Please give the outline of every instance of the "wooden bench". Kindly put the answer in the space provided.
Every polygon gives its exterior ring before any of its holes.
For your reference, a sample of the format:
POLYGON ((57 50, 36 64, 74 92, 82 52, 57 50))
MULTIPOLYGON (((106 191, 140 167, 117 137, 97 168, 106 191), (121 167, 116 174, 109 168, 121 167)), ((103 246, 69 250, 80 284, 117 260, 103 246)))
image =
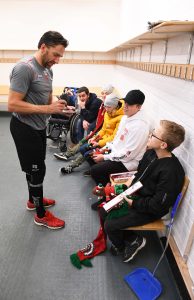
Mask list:
POLYGON ((5 85, 0 85, 0 95, 8 95, 9 91, 9 86, 5 85))
MULTIPOLYGON (((142 231, 140 230, 146 231, 144 230, 151 231, 162 231, 166 229, 166 225, 163 219, 160 219, 155 221, 144 225, 138 226, 128 227, 123 230, 137 230, 142 231)), ((179 203, 181 204, 182 201, 184 197, 188 187, 189 183, 189 179, 186 175, 185 178, 183 186, 181 193, 182 194, 181 199, 179 203)))
POLYGON ((147 224, 139 226, 129 227, 128 227, 123 230, 139 230, 156 231, 161 231, 165 230, 166 226, 163 220, 162 219, 158 219, 160 220, 157 220, 147 224))
MULTIPOLYGON (((193 282, 189 273, 188 267, 186 263, 186 260, 184 260, 184 256, 182 257, 178 248, 175 241, 172 236, 170 236, 169 243, 171 249, 176 262, 184 281, 187 288, 188 292, 191 297, 192 300, 193 298, 193 292, 192 288, 193 286, 193 282)), ((125 230, 154 231, 162 231, 166 230, 167 226, 170 222, 160 219, 153 222, 140 226, 129 227, 124 229, 125 230)), ((181 193, 183 193, 179 203, 179 205, 180 205, 184 197, 188 187, 189 183, 189 179, 186 175, 181 193)), ((191 239, 193 235, 192 229, 188 240, 185 252, 188 259, 188 254, 190 250, 192 244, 193 238, 191 241, 191 239)), ((194 230, 194 224, 193 226, 193 232, 194 230)))

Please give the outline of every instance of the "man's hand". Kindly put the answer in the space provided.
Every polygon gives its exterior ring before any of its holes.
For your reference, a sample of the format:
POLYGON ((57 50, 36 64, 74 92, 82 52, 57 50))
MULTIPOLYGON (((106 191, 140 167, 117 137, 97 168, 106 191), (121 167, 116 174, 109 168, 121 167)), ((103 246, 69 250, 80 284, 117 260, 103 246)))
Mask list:
POLYGON ((10 90, 8 100, 8 111, 13 112, 17 112, 23 114, 44 114, 61 113, 65 109, 66 103, 64 100, 60 100, 56 101, 53 99, 52 94, 50 94, 47 105, 39 105, 28 103, 25 99, 25 94, 23 94, 10 90), (51 101, 54 100, 53 102, 51 101))
POLYGON ((85 101, 81 101, 79 100, 78 104, 81 109, 85 109, 85 103, 86 105, 85 101))
POLYGON ((94 162, 98 163, 104 160, 104 155, 102 154, 94 154, 92 157, 94 161, 94 162))
POLYGON ((67 101, 63 99, 62 99, 58 96, 56 96, 52 95, 51 100, 50 104, 51 103, 61 100, 64 101, 64 102, 67 107, 67 101))
POLYGON ((88 130, 89 124, 90 123, 85 120, 83 120, 83 126, 84 130, 88 130))
POLYGON ((59 100, 55 102, 53 102, 49 105, 48 106, 48 114, 57 113, 62 113, 63 111, 64 109, 65 111, 66 105, 66 101, 64 100, 59 100))
POLYGON ((66 109, 69 110, 75 111, 75 107, 73 106, 71 106, 67 105, 66 109))

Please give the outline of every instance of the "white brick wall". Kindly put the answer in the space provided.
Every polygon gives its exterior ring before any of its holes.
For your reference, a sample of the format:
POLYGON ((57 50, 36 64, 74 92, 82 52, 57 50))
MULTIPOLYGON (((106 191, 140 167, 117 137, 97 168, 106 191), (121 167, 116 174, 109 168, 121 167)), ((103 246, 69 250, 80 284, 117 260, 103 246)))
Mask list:
POLYGON ((187 63, 188 49, 189 42, 190 38, 190 33, 186 34, 181 34, 180 36, 173 38, 169 39, 168 43, 167 56, 166 63, 174 63, 185 64, 187 63))
MULTIPOLYGON (((155 124, 159 119, 168 119, 177 122, 182 125, 183 125, 186 130, 186 138, 183 144, 173 152, 179 157, 187 175, 188 175, 191 181, 186 195, 180 210, 177 215, 173 233, 174 238, 181 253, 183 255, 186 245, 191 227, 194 220, 194 123, 193 119, 194 111, 194 83, 182 80, 136 70, 130 69, 124 67, 116 66, 115 81, 114 83, 117 87, 121 94, 125 95, 130 89, 140 89, 145 93, 146 97, 145 105, 144 106, 149 116, 155 124)), ((193 244, 188 261, 188 266, 191 277, 194 281, 194 246, 193 244)))
POLYGON ((152 47, 151 60, 149 61, 154 62, 163 63, 164 56, 165 50, 165 41, 163 40, 161 41, 160 41, 153 43, 152 47))
POLYGON ((194 46, 192 49, 192 55, 190 63, 193 64, 194 64, 194 46))
MULTIPOLYGON (((185 33, 169 39, 168 38, 167 44, 166 55, 165 52, 165 46, 166 42, 164 40, 160 41, 153 42, 153 44, 146 44, 142 46, 142 50, 141 59, 142 62, 172 63, 179 64, 186 64, 188 63, 190 43, 191 37, 191 33, 185 33)), ((137 48, 131 48, 131 50, 127 50, 134 52, 134 55, 132 55, 131 59, 125 59, 124 50, 122 50, 118 53, 117 60, 122 61, 140 61, 140 47, 135 47, 137 48)), ((194 48, 193 46, 191 53, 191 59, 189 63, 194 64, 194 48)))
POLYGON ((143 45, 142 50, 141 61, 144 62, 149 62, 150 57, 150 53, 151 49, 149 48, 151 48, 150 44, 146 45, 143 45))
POLYGON ((140 47, 136 47, 135 49, 134 56, 134 61, 140 61, 141 53, 141 48, 140 47))

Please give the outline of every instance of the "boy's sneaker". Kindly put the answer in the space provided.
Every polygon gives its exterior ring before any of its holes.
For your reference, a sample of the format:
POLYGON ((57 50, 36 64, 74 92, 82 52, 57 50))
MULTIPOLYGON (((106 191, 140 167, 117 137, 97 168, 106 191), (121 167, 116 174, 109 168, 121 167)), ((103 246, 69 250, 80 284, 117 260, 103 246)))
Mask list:
POLYGON ((137 237, 133 242, 129 244, 129 243, 127 244, 124 250, 123 261, 124 262, 128 262, 133 259, 136 254, 137 254, 139 250, 143 248, 146 244, 146 240, 145 238, 141 236, 137 236, 137 237))
POLYGON ((91 172, 90 169, 86 171, 82 174, 86 177, 91 176, 91 172))
POLYGON ((73 168, 70 164, 69 166, 60 168, 59 172, 60 171, 62 174, 69 174, 73 172, 73 168))
POLYGON ((54 156, 58 159, 63 160, 67 161, 65 160, 68 160, 69 157, 66 155, 66 152, 62 152, 60 153, 54 153, 54 156))
POLYGON ((118 248, 112 244, 110 250, 111 254, 114 256, 118 256, 122 254, 123 254, 124 248, 125 247, 121 248, 118 248))
POLYGON ((53 215, 50 211, 46 211, 45 214, 46 215, 42 218, 39 218, 36 214, 34 217, 34 223, 40 226, 44 226, 50 229, 59 229, 64 227, 65 226, 65 222, 64 221, 59 219, 53 215))
POLYGON ((54 153, 54 156, 59 159, 62 160, 68 160, 70 157, 75 155, 76 154, 80 147, 79 142, 78 144, 73 146, 71 149, 69 146, 66 152, 56 153, 54 153))
MULTIPOLYGON (((44 208, 47 208, 52 206, 55 205, 55 200, 46 198, 43 198, 43 204, 44 208)), ((26 205, 26 209, 29 210, 35 210, 36 208, 33 202, 32 204, 29 200, 26 205)))

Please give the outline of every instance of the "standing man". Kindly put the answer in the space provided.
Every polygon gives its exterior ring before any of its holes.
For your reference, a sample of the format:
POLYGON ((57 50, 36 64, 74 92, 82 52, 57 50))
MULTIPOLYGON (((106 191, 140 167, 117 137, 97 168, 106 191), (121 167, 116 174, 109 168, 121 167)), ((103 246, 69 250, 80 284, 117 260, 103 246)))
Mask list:
POLYGON ((53 74, 50 67, 59 62, 60 57, 63 57, 65 49, 68 45, 68 41, 59 33, 54 31, 47 31, 41 38, 38 44, 38 49, 34 56, 23 59, 16 64, 11 73, 10 78, 10 89, 8 101, 8 110, 13 113, 10 125, 10 130, 14 140, 21 166, 22 171, 26 173, 26 179, 28 184, 29 198, 27 205, 27 210, 36 210, 36 214, 34 217, 35 224, 47 227, 51 229, 56 229, 64 227, 65 222, 57 218, 50 212, 45 210, 45 207, 49 207, 55 204, 55 200, 49 199, 43 197, 43 182, 46 170, 45 162, 46 148, 46 121, 47 115, 55 113, 61 113, 65 107, 65 101, 61 100, 52 103, 52 84, 53 74))

